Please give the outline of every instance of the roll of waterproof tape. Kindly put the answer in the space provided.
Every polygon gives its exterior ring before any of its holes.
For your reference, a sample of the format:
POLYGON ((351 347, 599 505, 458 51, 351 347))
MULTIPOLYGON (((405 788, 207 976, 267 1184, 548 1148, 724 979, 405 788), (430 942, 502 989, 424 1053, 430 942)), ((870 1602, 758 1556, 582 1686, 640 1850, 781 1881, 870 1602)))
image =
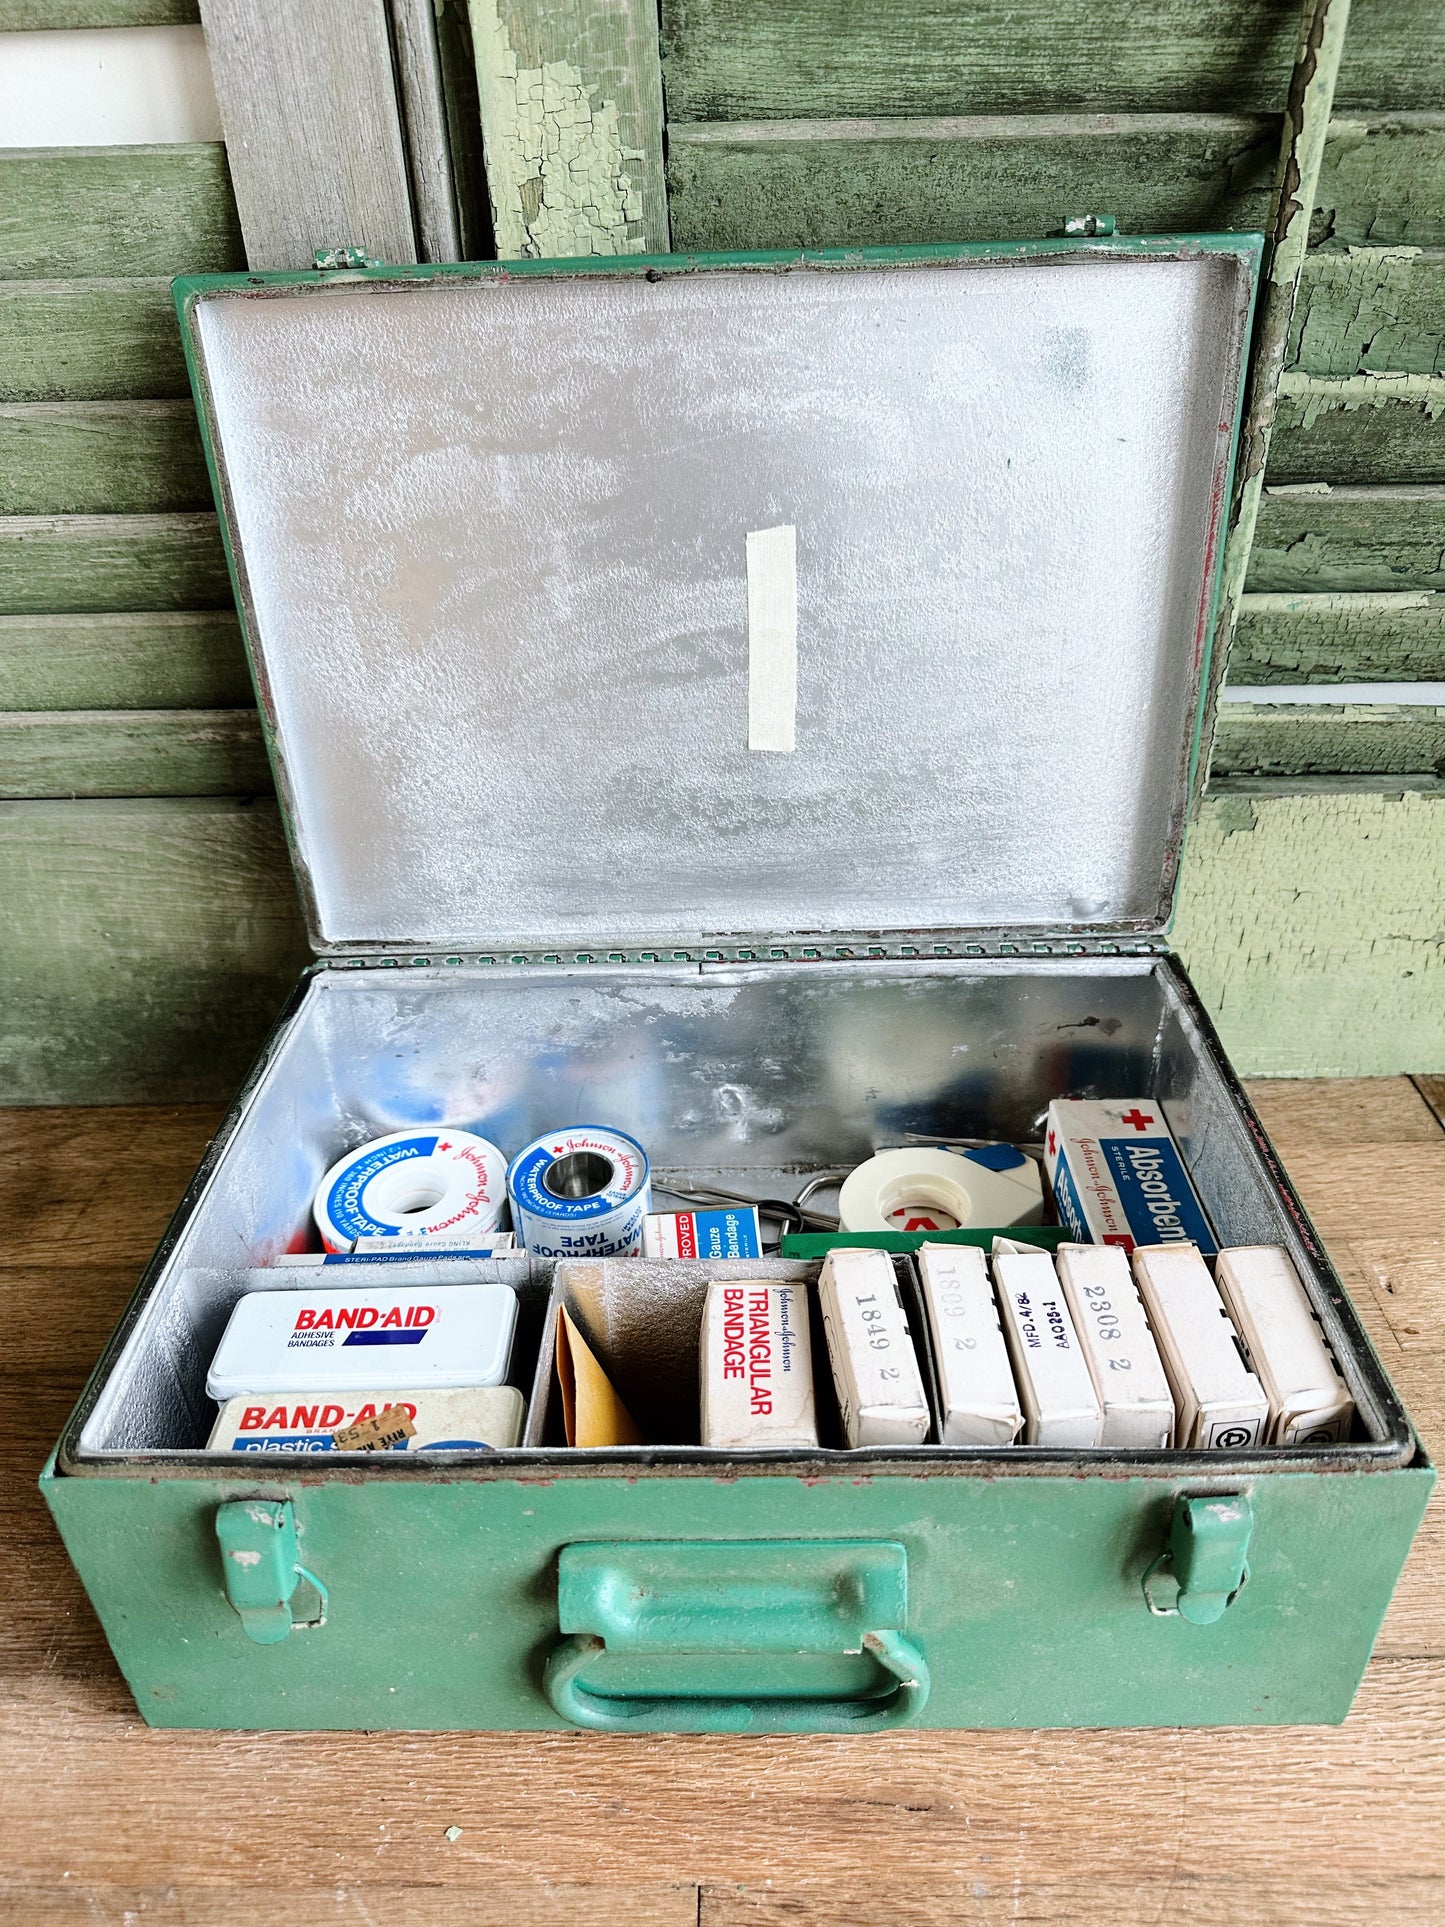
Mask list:
POLYGON ((515 1157, 507 1174, 515 1230, 530 1255, 547 1258, 641 1254, 644 1220, 650 1208, 650 1173, 647 1155, 636 1141, 622 1132, 579 1126, 540 1137, 515 1157))
POLYGON ((1042 1183, 1037 1162, 1008 1145, 991 1145, 960 1153, 921 1146, 884 1151, 855 1169, 842 1184, 839 1196, 839 1225, 844 1232, 937 1231, 969 1227, 995 1227, 1038 1222, 1043 1218, 1042 1183))
POLYGON ((336 1163, 321 1182, 312 1210, 327 1252, 349 1252, 358 1238, 438 1235, 455 1243, 466 1234, 486 1234, 498 1224, 506 1197, 506 1159, 497 1146, 467 1132, 430 1130, 395 1132, 355 1149, 336 1163))

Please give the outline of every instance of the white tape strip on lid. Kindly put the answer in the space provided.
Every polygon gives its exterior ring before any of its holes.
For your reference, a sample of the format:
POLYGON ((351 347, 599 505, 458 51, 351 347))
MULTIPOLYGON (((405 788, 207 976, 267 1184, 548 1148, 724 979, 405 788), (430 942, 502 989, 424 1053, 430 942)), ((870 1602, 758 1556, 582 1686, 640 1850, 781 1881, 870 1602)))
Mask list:
POLYGON ((749 750, 791 752, 795 747, 797 670, 796 663, 797 600, 796 581, 796 533, 793 524, 746 533, 748 592, 749 672, 749 750))
POLYGON ((1445 682, 1403 682, 1389 683, 1286 685, 1230 685, 1221 692, 1221 702, 1271 706, 1292 705, 1428 707, 1445 706, 1445 682))

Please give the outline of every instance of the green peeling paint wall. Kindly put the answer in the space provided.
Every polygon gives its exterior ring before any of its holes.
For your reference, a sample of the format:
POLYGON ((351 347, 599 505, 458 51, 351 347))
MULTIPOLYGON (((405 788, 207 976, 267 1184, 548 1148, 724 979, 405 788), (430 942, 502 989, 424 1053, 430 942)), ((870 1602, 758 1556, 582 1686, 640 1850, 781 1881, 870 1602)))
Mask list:
MULTIPOLYGON (((223 148, 196 145, 0 155, 0 1101, 108 1101, 220 1096, 234 1086, 305 956, 197 437, 168 290, 172 273, 245 266, 223 148)), ((501 255, 1037 237, 1077 211, 1109 211, 1134 232, 1265 225, 1299 7, 1295 1, 951 0, 661 0, 634 0, 469 0, 492 219, 501 255)), ((1354 0, 1231 671, 1237 685, 1445 681, 1445 13, 1434 0, 1354 0)), ((1445 1070, 1445 716, 1436 705, 1341 703, 1302 708, 1223 705, 1210 792, 1185 856, 1176 938, 1241 1070, 1276 1074, 1445 1070)), ((193 0, 0 0, 0 31, 195 20, 193 0)))

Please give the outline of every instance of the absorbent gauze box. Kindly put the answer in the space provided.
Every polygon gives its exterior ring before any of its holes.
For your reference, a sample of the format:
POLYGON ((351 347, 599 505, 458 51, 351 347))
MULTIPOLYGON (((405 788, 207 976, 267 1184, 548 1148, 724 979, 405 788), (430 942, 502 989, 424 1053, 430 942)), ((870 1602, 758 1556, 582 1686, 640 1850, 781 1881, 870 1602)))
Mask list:
POLYGON ((1024 1418, 984 1252, 976 1247, 923 1244, 916 1255, 938 1371, 942 1444, 954 1446, 1008 1446, 1018 1438, 1024 1418))
POLYGON ((704 1446, 732 1449, 789 1449, 818 1445, 807 1296, 803 1286, 770 1284, 757 1281, 721 1281, 709 1285, 701 1337, 701 1441, 704 1446))
POLYGON ((1175 1445, 1185 1449, 1242 1449, 1263 1443, 1268 1420, 1268 1405, 1261 1383, 1246 1366, 1225 1306, 1201 1254, 1192 1244, 1136 1248, 1132 1258, 1133 1269, 1168 1376, 1176 1409, 1175 1445))
POLYGON ((506 1378, 517 1311, 516 1293, 507 1285, 441 1285, 250 1291, 237 1301, 207 1376, 207 1394, 220 1403, 237 1396, 274 1392, 329 1393, 499 1385, 506 1378))
POLYGON ((1353 1400, 1337 1370, 1302 1283, 1287 1253, 1277 1245, 1232 1248, 1219 1253, 1216 1274, 1218 1286, 1242 1339, 1252 1369, 1265 1390, 1270 1410, 1268 1443, 1282 1445, 1329 1443, 1348 1438, 1354 1417, 1353 1400))
POLYGON ((1052 1257, 1044 1251, 1009 1249, 1007 1240, 995 1242, 992 1261, 1007 1343, 1025 1414, 1024 1443, 1036 1446, 1086 1448, 1097 1445, 1102 1416, 1093 1381, 1052 1257))
POLYGON ((917 1358, 899 1295, 892 1260, 882 1251, 870 1249, 835 1249, 824 1262, 818 1287, 825 1334, 846 1444, 850 1447, 920 1444, 927 1439, 931 1421, 917 1358))
POLYGON ((523 1395, 513 1386, 427 1391, 409 1390, 347 1395, 336 1399, 317 1394, 267 1398, 244 1396, 228 1400, 221 1410, 208 1442, 208 1449, 246 1452, 289 1451, 321 1452, 335 1450, 334 1433, 400 1407, 415 1427, 414 1435, 387 1449, 407 1452, 504 1448, 515 1446, 520 1438, 524 1407, 523 1395))
POLYGON ((1117 1246, 1062 1244, 1055 1253, 1056 1266, 1094 1382, 1103 1415, 1098 1445, 1106 1447, 1157 1449, 1171 1445, 1176 1414, 1169 1382, 1125 1253, 1117 1246))
POLYGON ((1214 1236, 1160 1107, 1148 1098, 1111 1101, 1054 1100, 1048 1108, 1044 1157, 1061 1219, 1079 1242, 1114 1244, 1128 1252, 1137 1245, 1192 1244, 1211 1256, 1216 1248, 1214 1236))

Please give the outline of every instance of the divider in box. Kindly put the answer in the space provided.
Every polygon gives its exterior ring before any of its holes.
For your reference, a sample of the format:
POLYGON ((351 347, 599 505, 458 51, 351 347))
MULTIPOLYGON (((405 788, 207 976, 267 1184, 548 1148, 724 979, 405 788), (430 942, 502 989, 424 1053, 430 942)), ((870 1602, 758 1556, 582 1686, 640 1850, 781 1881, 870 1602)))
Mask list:
MULTIPOLYGON (((692 1261, 608 1258, 560 1262, 556 1267, 523 1444, 536 1449, 565 1448, 555 1349, 558 1313, 565 1307, 647 1441, 647 1445, 590 1449, 653 1456, 706 1454, 710 1458, 754 1457, 803 1458, 813 1455, 808 1449, 754 1453, 711 1449, 700 1444, 700 1342, 708 1288, 716 1282, 797 1284, 807 1292, 810 1347, 820 1453, 846 1452, 818 1295, 822 1264, 777 1259, 692 1261)), ((939 1437, 939 1417, 926 1317, 913 1268, 900 1256, 890 1261, 929 1402, 931 1443, 939 1437)))

